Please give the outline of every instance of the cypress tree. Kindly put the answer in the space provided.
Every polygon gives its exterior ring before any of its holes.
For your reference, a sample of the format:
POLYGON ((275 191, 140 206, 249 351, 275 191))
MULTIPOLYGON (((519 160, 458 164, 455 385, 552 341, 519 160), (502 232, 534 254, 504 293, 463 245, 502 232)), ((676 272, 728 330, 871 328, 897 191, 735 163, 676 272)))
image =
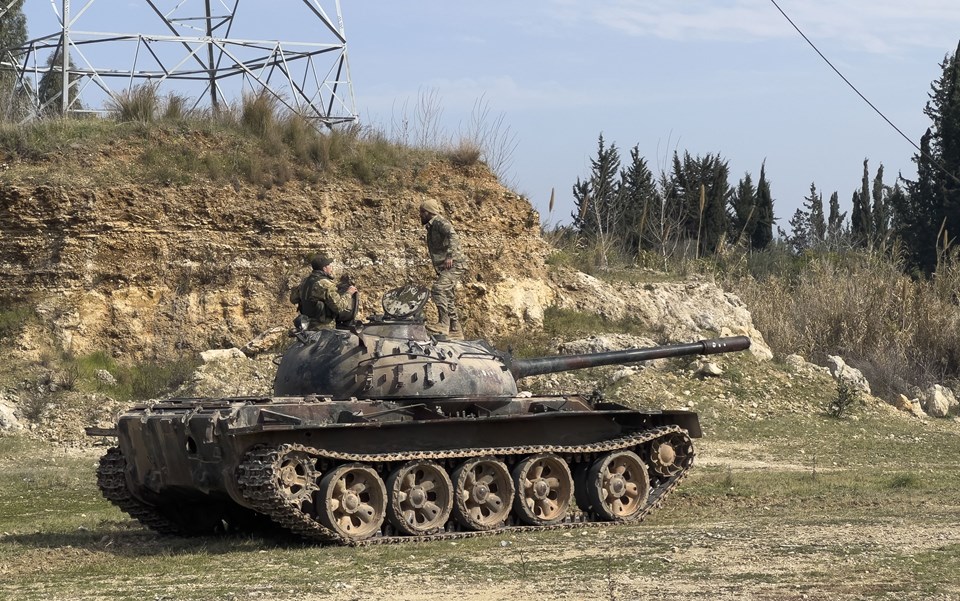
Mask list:
POLYGON ((822 243, 826 240, 827 226, 823 209, 822 194, 818 193, 815 183, 811 183, 809 196, 805 198, 804 206, 807 208, 808 222, 807 234, 809 247, 815 246, 822 243))
POLYGON ((840 211, 838 192, 834 191, 831 195, 829 202, 829 213, 827 223, 827 241, 833 247, 838 246, 843 236, 843 223, 846 218, 846 213, 840 211))
POLYGON ((853 199, 853 207, 851 217, 851 232, 855 243, 861 246, 868 246, 872 240, 872 225, 870 195, 870 185, 868 167, 868 160, 864 158, 861 186, 860 191, 854 192, 853 199))
MULTIPOLYGON (((37 92, 39 104, 43 108, 42 112, 46 115, 56 115, 62 112, 61 95, 63 88, 61 51, 59 47, 56 52, 49 55, 46 64, 47 70, 41 78, 39 83, 37 92)), ((70 73, 69 80, 71 91, 75 89, 74 83, 79 79, 79 75, 70 73)), ((78 98, 71 98, 70 103, 71 108, 82 108, 78 98)), ((73 64, 72 57, 70 63, 73 64)))
POLYGON ((889 192, 883 183, 883 175, 884 169, 882 163, 878 168, 876 176, 873 181, 872 194, 872 203, 871 213, 873 222, 872 226, 873 238, 876 244, 885 244, 889 233, 890 219, 889 192))
POLYGON ((737 242, 751 240, 757 224, 757 198, 756 189, 753 184, 751 175, 748 171, 739 182, 731 198, 731 238, 737 242))
POLYGON ((752 248, 759 250, 766 249, 773 240, 774 208, 774 202, 771 193, 770 184, 765 177, 765 161, 761 167, 760 175, 757 186, 757 223, 751 239, 752 248))

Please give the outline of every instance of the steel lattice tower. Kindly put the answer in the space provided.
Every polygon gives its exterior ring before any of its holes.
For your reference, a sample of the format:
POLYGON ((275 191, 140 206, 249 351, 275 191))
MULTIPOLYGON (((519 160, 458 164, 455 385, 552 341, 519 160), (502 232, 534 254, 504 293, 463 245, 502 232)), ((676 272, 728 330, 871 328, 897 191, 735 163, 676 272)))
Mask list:
MULTIPOLYGON (((357 120, 347 54, 347 46, 339 0, 272 0, 241 7, 241 0, 143 0, 121 4, 109 1, 84 0, 71 4, 70 0, 50 0, 50 22, 57 25, 56 31, 29 40, 22 47, 0 48, 0 72, 14 73, 12 90, 0 90, 28 97, 30 108, 24 121, 50 113, 104 112, 109 103, 140 85, 153 85, 158 94, 173 93, 188 98, 195 108, 207 106, 216 109, 246 93, 268 93, 280 104, 318 124, 329 125, 357 120), (281 41, 281 36, 292 22, 318 39, 308 41, 281 41), (142 30, 136 34, 99 31, 95 24, 106 22, 127 23, 142 30), (61 78, 56 95, 41 100, 39 91, 44 76, 61 78)), ((16 0, 0 0, 0 20, 14 5, 16 0)), ((26 4, 40 4, 41 0, 26 0, 26 4)))

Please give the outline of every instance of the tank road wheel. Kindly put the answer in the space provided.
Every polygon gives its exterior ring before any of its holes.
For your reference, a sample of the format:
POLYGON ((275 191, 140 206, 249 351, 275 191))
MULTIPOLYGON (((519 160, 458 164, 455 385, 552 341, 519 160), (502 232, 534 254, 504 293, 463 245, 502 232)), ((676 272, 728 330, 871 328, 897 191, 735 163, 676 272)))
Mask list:
POLYGON ((419 535, 430 534, 442 529, 450 516, 453 500, 453 486, 449 477, 444 469, 435 463, 427 461, 410 461, 393 472, 388 479, 387 486, 390 497, 388 516, 390 523, 401 532, 411 535, 419 535))
POLYGON ((649 451, 649 462, 655 473, 663 477, 672 477, 690 466, 693 461, 694 451, 689 437, 679 432, 675 432, 653 441, 649 451))
POLYGON ((296 505, 302 510, 309 512, 313 502, 313 493, 318 490, 318 481, 321 475, 316 466, 316 459, 304 452, 292 450, 283 455, 274 465, 273 470, 277 489, 286 500, 296 505))
POLYGON ((585 494, 589 499, 591 509, 603 519, 609 521, 629 521, 636 518, 645 507, 649 493, 650 483, 647 467, 637 454, 629 451, 617 451, 606 454, 595 461, 588 470, 585 494))
POLYGON ((385 486, 381 478, 373 468, 359 463, 341 465, 321 478, 319 494, 322 506, 318 508, 318 516, 321 523, 346 538, 353 540, 360 540, 370 537, 378 532, 385 518, 387 495, 385 486))
POLYGON ((569 467, 563 459, 553 454, 544 453, 532 456, 523 460, 514 467, 513 473, 516 489, 514 508, 522 522, 533 525, 549 525, 557 523, 565 517, 574 495, 574 483, 569 467))
POLYGON ((454 471, 453 478, 456 493, 453 508, 455 519, 464 526, 472 530, 489 530, 498 528, 504 523, 510 511, 514 492, 513 480, 505 463, 492 458, 469 459, 454 471))

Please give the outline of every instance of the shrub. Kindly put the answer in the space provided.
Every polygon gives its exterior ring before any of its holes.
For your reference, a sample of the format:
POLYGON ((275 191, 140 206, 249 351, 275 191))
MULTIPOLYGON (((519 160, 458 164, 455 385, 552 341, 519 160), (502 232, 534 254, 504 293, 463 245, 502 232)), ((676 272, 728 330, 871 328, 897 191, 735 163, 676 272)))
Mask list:
POLYGON ((189 103, 189 99, 185 96, 174 93, 170 93, 166 98, 164 104, 163 114, 162 118, 166 121, 181 121, 187 118, 190 114, 189 103))
POLYGON ((481 148, 476 144, 468 140, 461 140, 458 145, 446 152, 447 157, 453 165, 461 168, 471 166, 478 163, 482 154, 481 148))
POLYGON ((845 379, 841 377, 837 379, 836 396, 828 407, 828 413, 835 418, 841 418, 851 410, 860 400, 859 391, 855 388, 845 379))
POLYGON ((0 303, 4 308, 0 310, 0 339, 10 338, 16 336, 34 315, 32 308, 27 304, 14 301, 5 301, 0 303))
POLYGON ((259 136, 263 137, 275 131, 277 121, 276 117, 277 101, 275 97, 265 92, 244 95, 242 102, 240 122, 246 130, 259 136))
POLYGON ((107 103, 109 111, 117 121, 124 122, 149 123, 154 121, 158 106, 158 99, 156 90, 151 84, 147 83, 132 88, 114 96, 107 103))

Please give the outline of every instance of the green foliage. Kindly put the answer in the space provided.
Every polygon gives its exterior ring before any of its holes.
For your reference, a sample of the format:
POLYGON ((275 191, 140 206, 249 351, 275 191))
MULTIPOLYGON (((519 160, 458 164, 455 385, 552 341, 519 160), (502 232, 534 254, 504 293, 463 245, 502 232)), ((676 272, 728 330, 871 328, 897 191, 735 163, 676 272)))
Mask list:
POLYGON ((854 387, 845 379, 841 377, 837 379, 836 390, 836 396, 829 404, 827 410, 831 416, 838 419, 849 413, 860 401, 859 391, 854 387))
MULTIPOLYGON (((15 0, 8 7, 4 6, 7 10, 0 22, 0 49, 5 49, 0 54, 0 62, 20 63, 24 53, 16 49, 23 48, 27 40, 26 18, 22 9, 24 0, 15 0)), ((8 121, 15 122, 23 116, 29 105, 26 95, 27 91, 14 85, 18 76, 14 71, 0 70, 0 122, 8 121)))
POLYGON ((244 128, 262 139, 275 134, 277 121, 276 115, 277 101, 274 96, 266 92, 255 94, 248 94, 243 97, 241 108, 241 123, 244 128))
POLYGON ((475 143, 469 140, 463 139, 454 147, 449 150, 446 155, 452 164, 458 167, 468 167, 477 164, 480 160, 482 152, 481 148, 475 143))
POLYGON ((908 264, 923 273, 930 274, 936 270, 940 261, 951 248, 960 230, 960 43, 956 51, 946 56, 941 64, 942 75, 933 82, 924 113, 932 122, 920 141, 920 152, 913 159, 917 166, 917 180, 905 180, 904 194, 893 197, 891 219, 896 234, 903 240, 908 264))
MULTIPOLYGON (((121 122, 148 123, 153 122, 158 112, 158 99, 156 88, 151 84, 147 83, 132 88, 114 96, 108 101, 108 109, 113 118, 121 122)), ((168 103, 168 108, 176 105, 178 101, 174 101, 172 105, 168 103)))
POLYGON ((774 212, 770 184, 766 176, 765 163, 761 167, 760 175, 757 186, 757 224, 751 235, 751 248, 758 250, 766 249, 773 242, 773 234, 774 212))
POLYGON ((35 312, 29 304, 23 301, 9 300, 4 301, 0 301, 0 340, 8 339, 17 335, 28 322, 35 318, 35 312))
MULTIPOLYGON (((133 364, 119 363, 104 352, 95 352, 81 357, 65 353, 50 358, 49 369, 43 372, 39 383, 42 387, 60 390, 104 393, 120 401, 158 399, 169 394, 188 380, 200 364, 196 358, 182 357, 168 361, 148 361, 133 364), (110 383, 101 380, 96 373, 101 370, 109 372, 116 382, 110 383)), ((47 396, 41 395, 34 408, 35 418, 41 414, 50 400, 47 396)))
POLYGON ((956 256, 947 259, 936 278, 915 280, 903 274, 902 265, 896 258, 875 252, 809 253, 796 258, 783 250, 743 255, 739 260, 729 257, 714 264, 725 287, 734 292, 750 307, 754 322, 774 352, 782 355, 797 353, 814 360, 827 354, 839 354, 857 366, 869 379, 876 394, 890 398, 900 393, 909 393, 909 385, 925 385, 956 376, 960 371, 960 314, 957 310, 955 293, 960 287, 960 261, 956 256))
MULTIPOLYGON (((64 89, 62 61, 60 49, 50 54, 46 62, 46 69, 38 84, 37 94, 42 114, 47 115, 62 115, 63 111, 62 97, 64 89)), ((80 79, 80 75, 71 72, 68 76, 68 82, 70 94, 68 110, 83 108, 76 95, 77 91, 76 82, 80 79)), ((67 57, 70 65, 74 64, 73 56, 68 53, 67 57)))
POLYGON ((921 479, 916 473, 904 473, 895 475, 891 480, 889 486, 892 489, 908 489, 915 490, 921 488, 921 479))

